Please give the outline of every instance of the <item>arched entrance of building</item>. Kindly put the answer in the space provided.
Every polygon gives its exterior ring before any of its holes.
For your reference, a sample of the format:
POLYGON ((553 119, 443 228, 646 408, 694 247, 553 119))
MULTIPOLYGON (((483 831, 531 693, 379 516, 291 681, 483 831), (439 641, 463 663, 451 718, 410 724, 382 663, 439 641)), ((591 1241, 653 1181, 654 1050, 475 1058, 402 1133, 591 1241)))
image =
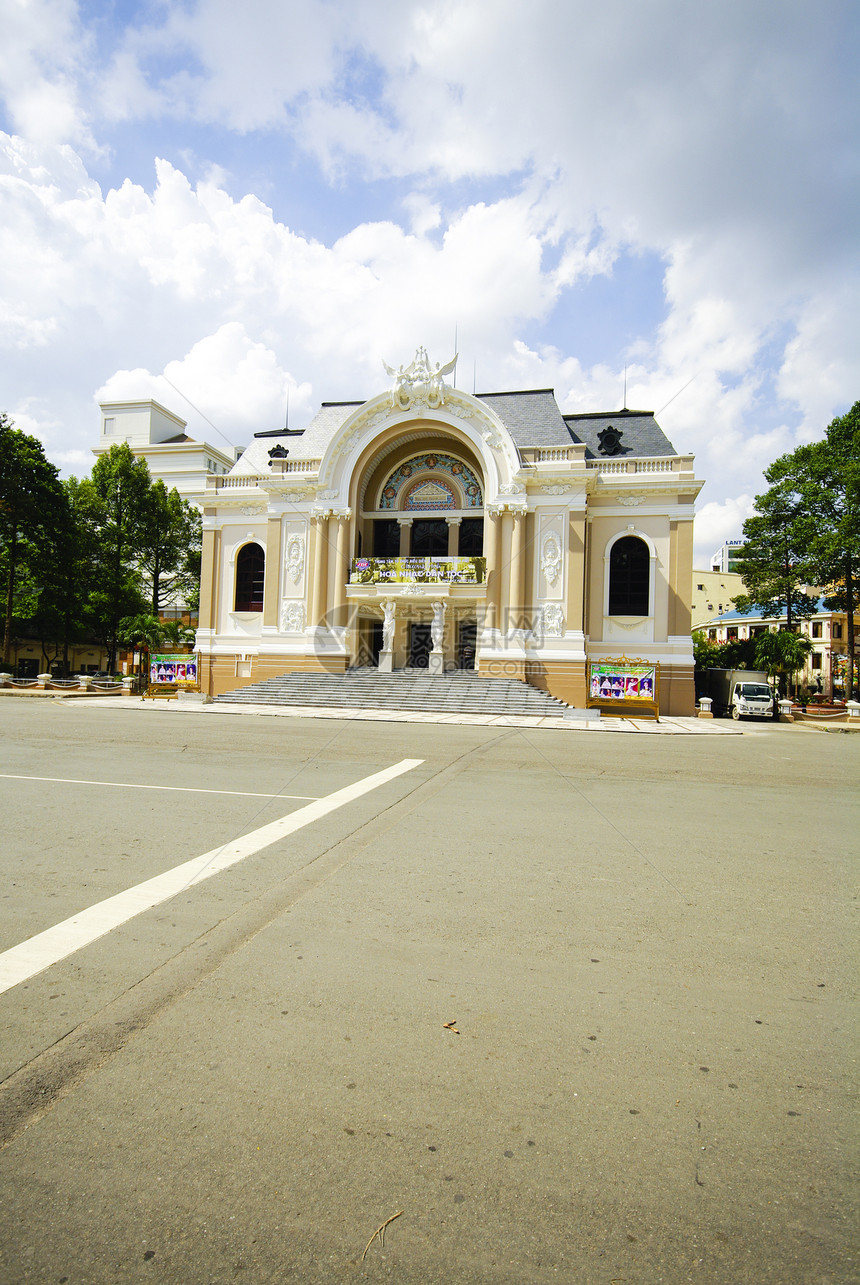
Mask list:
POLYGON ((486 565, 484 559, 484 479, 482 462, 473 446, 441 424, 404 425, 378 445, 355 475, 356 547, 370 552, 353 560, 348 591, 357 622, 355 653, 363 659, 353 661, 395 670, 409 668, 441 673, 475 665, 479 616, 486 594, 486 565), (382 618, 388 619, 388 639, 382 618))

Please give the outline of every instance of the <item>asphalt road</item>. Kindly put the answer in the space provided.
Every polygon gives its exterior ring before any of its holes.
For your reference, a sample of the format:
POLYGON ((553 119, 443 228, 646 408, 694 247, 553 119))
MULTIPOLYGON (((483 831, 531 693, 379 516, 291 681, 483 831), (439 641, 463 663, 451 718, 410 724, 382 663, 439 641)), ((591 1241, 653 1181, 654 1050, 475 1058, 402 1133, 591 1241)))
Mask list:
POLYGON ((860 738, 779 725, 732 736, 601 736, 557 731, 194 715, 73 702, 4 702, 0 711, 0 953, 193 859, 249 850, 228 869, 170 895, 0 993, 0 1283, 213 1283, 444 1282, 843 1285, 859 1279, 849 1178, 857 1055, 851 1027, 860 738), (422 761, 353 798, 339 794, 406 759, 422 761), (302 826, 271 840, 271 824, 302 826))

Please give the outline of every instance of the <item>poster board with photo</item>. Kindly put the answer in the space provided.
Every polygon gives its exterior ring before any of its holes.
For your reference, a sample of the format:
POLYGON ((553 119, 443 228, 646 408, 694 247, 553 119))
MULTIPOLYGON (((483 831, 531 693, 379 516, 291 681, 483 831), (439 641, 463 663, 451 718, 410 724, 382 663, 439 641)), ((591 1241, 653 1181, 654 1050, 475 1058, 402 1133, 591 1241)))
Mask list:
POLYGON ((619 657, 588 662, 587 685, 588 694, 587 703, 588 708, 599 708, 604 714, 632 717, 651 717, 659 719, 659 663, 642 659, 619 657))
POLYGON ((149 688, 175 687, 181 689, 196 689, 199 681, 199 656, 195 653, 177 653, 173 654, 151 654, 148 681, 149 688))

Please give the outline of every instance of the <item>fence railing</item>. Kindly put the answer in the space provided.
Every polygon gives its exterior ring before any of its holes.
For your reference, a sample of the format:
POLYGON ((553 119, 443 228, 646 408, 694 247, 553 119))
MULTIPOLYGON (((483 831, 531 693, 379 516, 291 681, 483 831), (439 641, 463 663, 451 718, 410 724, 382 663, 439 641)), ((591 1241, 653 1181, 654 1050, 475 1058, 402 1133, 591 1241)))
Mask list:
POLYGON ((90 675, 79 675, 66 679, 56 678, 47 673, 28 678, 19 678, 7 673, 0 673, 0 687, 65 691, 88 691, 108 694, 132 691, 135 682, 134 677, 97 679, 90 675))
POLYGON ((690 473, 693 469, 693 456, 675 456, 666 457, 651 457, 632 459, 590 459, 586 461, 586 467, 604 474, 690 473))

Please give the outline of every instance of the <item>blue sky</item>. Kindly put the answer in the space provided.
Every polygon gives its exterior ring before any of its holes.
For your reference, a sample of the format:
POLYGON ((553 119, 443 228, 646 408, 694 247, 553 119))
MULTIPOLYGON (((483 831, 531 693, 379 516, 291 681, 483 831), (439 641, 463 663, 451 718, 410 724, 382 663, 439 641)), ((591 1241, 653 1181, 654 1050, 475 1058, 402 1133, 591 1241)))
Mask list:
POLYGON ((281 422, 288 391, 293 425, 307 421, 320 401, 370 396, 384 387, 383 359, 397 365, 425 343, 434 360, 448 360, 458 330, 461 385, 485 390, 553 386, 563 410, 612 410, 620 406, 626 365, 629 406, 654 410, 678 450, 695 452, 703 488, 695 542, 700 564, 726 538, 737 536, 769 461, 814 437, 860 396, 858 314, 856 6, 834 0, 724 0, 714 7, 679 0, 530 0, 270 0, 76 4, 74 0, 0 0, 0 406, 40 439, 64 472, 88 472, 98 428, 98 399, 154 396, 188 419, 192 435, 206 427, 169 385, 176 385, 234 444, 281 422))

